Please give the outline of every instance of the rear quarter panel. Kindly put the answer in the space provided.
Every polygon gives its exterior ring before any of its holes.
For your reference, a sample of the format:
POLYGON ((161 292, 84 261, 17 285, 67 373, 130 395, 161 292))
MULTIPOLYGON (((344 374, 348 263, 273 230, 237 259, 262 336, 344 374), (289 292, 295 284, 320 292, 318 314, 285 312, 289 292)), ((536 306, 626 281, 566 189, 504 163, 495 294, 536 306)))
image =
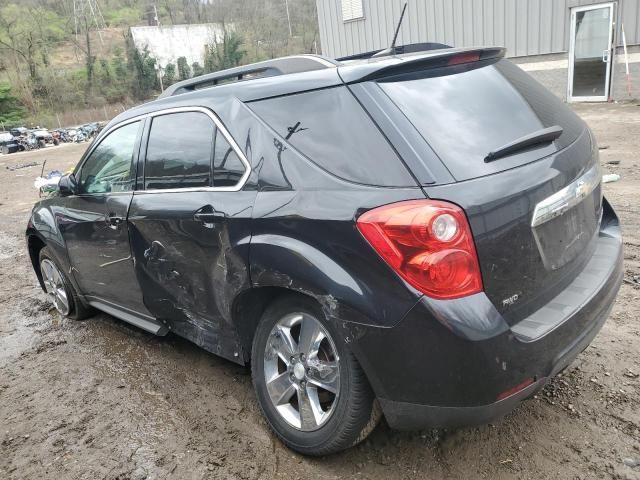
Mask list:
POLYGON ((228 123, 231 132, 251 163, 253 170, 249 182, 255 182, 258 191, 253 210, 250 268, 251 281, 254 288, 279 287, 308 295, 316 299, 332 321, 381 326, 390 326, 400 321, 404 314, 416 303, 420 294, 411 288, 387 266, 356 229, 355 218, 365 210, 386 204, 409 199, 426 198, 419 186, 400 188, 380 188, 355 184, 335 177, 312 162, 291 146, 244 105, 236 103, 227 105, 235 121, 228 123))

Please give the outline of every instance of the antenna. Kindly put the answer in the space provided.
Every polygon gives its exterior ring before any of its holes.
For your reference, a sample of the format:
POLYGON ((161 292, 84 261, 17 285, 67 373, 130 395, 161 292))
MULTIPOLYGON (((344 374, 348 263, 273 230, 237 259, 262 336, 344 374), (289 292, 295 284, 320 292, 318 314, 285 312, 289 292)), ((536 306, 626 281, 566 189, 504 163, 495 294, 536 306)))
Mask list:
POLYGON ((405 2, 394 34, 390 47, 379 52, 373 55, 372 54, 372 58, 385 56, 392 55, 395 51, 396 42, 403 20, 407 6, 407 2, 405 2))

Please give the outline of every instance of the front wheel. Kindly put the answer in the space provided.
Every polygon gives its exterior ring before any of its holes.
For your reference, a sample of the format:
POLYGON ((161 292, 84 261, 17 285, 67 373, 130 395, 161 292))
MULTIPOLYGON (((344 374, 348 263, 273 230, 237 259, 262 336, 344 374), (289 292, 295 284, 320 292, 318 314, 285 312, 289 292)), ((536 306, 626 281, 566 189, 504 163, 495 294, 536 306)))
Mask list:
POLYGON ((252 350, 252 377, 260 406, 269 424, 278 437, 290 448, 306 455, 325 455, 348 448, 362 441, 375 427, 381 415, 373 394, 361 368, 331 323, 327 321, 321 309, 313 301, 295 297, 288 297, 274 302, 264 313, 255 335, 252 350))
POLYGON ((40 250, 39 260, 40 270, 47 295, 56 309, 61 315, 77 320, 81 320, 90 316, 94 313, 93 309, 84 305, 79 298, 73 286, 67 278, 47 247, 40 250))

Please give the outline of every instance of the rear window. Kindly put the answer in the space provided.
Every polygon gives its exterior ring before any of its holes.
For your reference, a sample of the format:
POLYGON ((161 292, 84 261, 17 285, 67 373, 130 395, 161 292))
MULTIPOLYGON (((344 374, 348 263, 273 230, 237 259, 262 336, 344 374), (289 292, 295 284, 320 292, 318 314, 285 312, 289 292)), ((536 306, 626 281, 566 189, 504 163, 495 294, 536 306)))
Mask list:
POLYGON ((417 185, 385 138, 350 92, 344 86, 323 90, 319 90, 259 101, 249 104, 250 108, 277 132, 288 143, 316 164, 332 174, 346 180, 363 184, 385 186, 413 186, 417 185))
POLYGON ((401 110, 436 152, 457 180, 464 180, 512 168, 547 156, 568 145, 576 139, 584 127, 578 117, 562 102, 531 77, 507 60, 501 60, 495 64, 451 75, 434 76, 404 81, 378 82, 381 88, 401 110), (551 145, 539 146, 485 164, 484 159, 488 153, 524 136, 554 125, 563 127, 563 134, 551 145))

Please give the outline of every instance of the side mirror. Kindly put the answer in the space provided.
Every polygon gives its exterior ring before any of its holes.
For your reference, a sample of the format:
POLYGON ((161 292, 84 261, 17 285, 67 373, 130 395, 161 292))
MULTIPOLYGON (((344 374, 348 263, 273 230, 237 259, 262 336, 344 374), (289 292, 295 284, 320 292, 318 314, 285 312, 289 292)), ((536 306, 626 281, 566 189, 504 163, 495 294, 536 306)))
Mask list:
POLYGON ((61 177, 58 186, 59 193, 63 196, 75 195, 78 191, 78 186, 74 174, 70 174, 61 177))

